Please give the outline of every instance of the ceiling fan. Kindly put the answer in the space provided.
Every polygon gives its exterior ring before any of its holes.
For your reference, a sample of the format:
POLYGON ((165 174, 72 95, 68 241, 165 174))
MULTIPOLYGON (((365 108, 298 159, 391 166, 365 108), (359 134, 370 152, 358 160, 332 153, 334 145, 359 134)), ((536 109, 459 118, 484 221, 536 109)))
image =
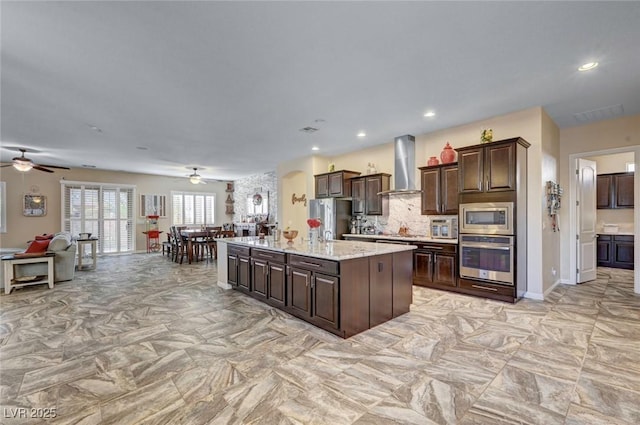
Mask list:
POLYGON ((194 173, 188 176, 191 183, 194 184, 206 184, 208 183, 204 180, 202 178, 197 172, 197 168, 195 167, 193 168, 194 172, 194 173))
POLYGON ((38 164, 34 163, 31 159, 25 157, 26 149, 20 148, 18 149, 21 153, 21 156, 12 158, 12 164, 3 165, 0 167, 4 167, 13 166, 17 170, 22 172, 26 172, 32 169, 32 168, 37 170, 52 173, 55 171, 48 169, 51 168, 68 170, 71 168, 59 166, 38 164))

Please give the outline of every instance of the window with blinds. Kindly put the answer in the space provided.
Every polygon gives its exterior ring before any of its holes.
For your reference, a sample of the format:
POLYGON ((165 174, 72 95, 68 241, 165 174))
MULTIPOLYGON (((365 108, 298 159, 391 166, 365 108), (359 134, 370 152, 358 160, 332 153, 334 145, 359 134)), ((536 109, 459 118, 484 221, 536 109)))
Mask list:
POLYGON ((173 225, 195 226, 206 226, 213 225, 215 220, 215 193, 201 193, 179 192, 171 192, 172 222, 173 225))
POLYGON ((81 233, 87 232, 98 238, 98 253, 108 253, 133 252, 135 247, 134 198, 135 187, 116 185, 108 185, 97 183, 80 183, 62 182, 63 228, 75 236, 81 233))

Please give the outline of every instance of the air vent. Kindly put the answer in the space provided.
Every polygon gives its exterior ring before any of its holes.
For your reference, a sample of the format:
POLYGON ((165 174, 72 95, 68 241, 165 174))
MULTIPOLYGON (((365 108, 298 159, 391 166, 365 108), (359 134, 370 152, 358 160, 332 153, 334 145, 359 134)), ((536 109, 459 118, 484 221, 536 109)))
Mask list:
POLYGON ((609 106, 602 108, 594 110, 577 113, 573 114, 577 122, 582 123, 593 122, 603 120, 610 119, 622 116, 624 111, 622 103, 617 105, 609 106))
POLYGON ((310 127, 312 126, 308 126, 298 130, 307 133, 313 133, 319 130, 317 129, 319 128, 310 127))

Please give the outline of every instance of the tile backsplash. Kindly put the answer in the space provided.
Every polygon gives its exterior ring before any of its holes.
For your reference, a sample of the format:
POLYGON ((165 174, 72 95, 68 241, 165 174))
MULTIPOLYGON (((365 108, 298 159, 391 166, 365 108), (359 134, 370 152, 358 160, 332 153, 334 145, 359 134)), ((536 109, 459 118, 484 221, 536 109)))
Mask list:
POLYGON ((458 217, 441 215, 435 216, 421 215, 421 195, 419 194, 398 194, 389 196, 388 215, 382 216, 366 216, 367 224, 373 224, 377 233, 397 233, 401 225, 406 225, 409 229, 409 234, 425 236, 430 236, 430 220, 433 218, 441 218, 458 217))

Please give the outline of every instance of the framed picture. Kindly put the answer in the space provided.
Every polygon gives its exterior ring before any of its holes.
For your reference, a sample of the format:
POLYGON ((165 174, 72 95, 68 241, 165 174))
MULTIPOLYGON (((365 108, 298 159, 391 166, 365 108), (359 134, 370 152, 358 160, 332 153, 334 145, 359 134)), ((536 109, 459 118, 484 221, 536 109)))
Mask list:
POLYGON ((157 215, 161 217, 166 217, 166 195, 149 195, 141 194, 140 197, 140 216, 145 217, 149 215, 157 215))
POLYGON ((46 196, 42 195, 32 194, 24 195, 23 215, 30 217, 38 217, 45 216, 47 211, 46 206, 46 196))

